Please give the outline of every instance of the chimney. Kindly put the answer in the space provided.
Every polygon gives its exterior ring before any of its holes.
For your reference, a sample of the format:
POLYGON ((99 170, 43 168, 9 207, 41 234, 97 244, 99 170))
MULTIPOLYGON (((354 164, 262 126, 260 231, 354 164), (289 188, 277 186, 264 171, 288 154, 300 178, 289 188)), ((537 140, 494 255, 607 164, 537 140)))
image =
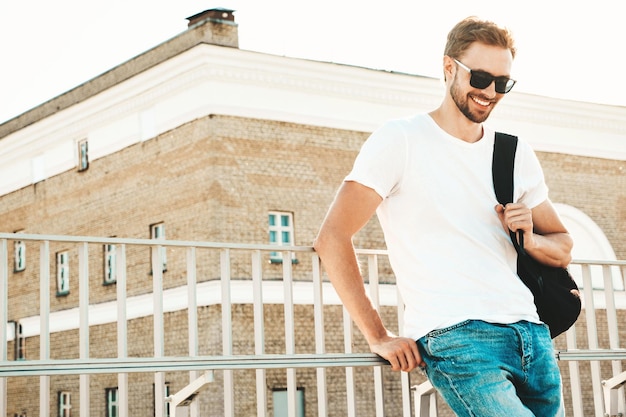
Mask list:
POLYGON ((189 22, 188 27, 195 25, 195 24, 204 20, 211 20, 217 22, 224 21, 231 22, 235 21, 233 13, 234 13, 234 10, 222 8, 212 8, 199 13, 187 18, 189 22))
POLYGON ((218 45, 238 48, 238 27, 234 17, 234 10, 223 8, 214 8, 203 11, 187 18, 188 22, 188 30, 197 30, 202 32, 203 38, 206 43, 218 45))

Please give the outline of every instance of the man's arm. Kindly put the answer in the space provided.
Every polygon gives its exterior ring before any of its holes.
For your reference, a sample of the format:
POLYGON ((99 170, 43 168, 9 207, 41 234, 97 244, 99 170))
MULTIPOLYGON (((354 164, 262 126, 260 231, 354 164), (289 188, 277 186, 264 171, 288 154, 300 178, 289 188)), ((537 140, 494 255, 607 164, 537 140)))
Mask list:
POLYGON ((505 228, 515 231, 522 229, 524 233, 524 249, 536 260, 546 265, 557 267, 565 267, 571 262, 571 251, 573 242, 567 230, 560 219, 550 200, 546 200, 531 210, 522 204, 509 203, 504 210, 500 204, 496 208, 505 228))
POLYGON ((314 246, 335 289, 354 322, 363 334, 372 352, 388 360, 394 370, 410 371, 419 365, 423 365, 416 343, 411 339, 394 336, 385 327, 380 316, 367 296, 351 239, 369 220, 383 199, 372 189, 355 182, 349 181, 342 184, 328 212, 315 241, 314 246))

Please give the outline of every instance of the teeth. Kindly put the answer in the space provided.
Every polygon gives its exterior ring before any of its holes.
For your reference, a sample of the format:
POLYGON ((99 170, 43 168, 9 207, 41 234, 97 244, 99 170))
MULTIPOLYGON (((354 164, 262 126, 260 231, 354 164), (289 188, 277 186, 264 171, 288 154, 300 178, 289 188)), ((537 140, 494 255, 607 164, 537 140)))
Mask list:
POLYGON ((483 106, 489 106, 490 102, 488 101, 481 100, 476 97, 472 96, 472 99, 479 104, 483 106))

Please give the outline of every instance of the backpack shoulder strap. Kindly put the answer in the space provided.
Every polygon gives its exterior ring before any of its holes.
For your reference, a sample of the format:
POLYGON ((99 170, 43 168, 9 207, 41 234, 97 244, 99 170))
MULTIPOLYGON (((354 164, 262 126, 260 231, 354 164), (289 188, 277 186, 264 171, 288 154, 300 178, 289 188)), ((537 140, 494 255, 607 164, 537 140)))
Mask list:
POLYGON ((514 167, 514 163, 517 145, 517 137, 506 133, 496 132, 495 134, 493 158, 492 163, 492 171, 493 185, 498 202, 505 205, 513 201, 514 179, 513 175, 514 167))

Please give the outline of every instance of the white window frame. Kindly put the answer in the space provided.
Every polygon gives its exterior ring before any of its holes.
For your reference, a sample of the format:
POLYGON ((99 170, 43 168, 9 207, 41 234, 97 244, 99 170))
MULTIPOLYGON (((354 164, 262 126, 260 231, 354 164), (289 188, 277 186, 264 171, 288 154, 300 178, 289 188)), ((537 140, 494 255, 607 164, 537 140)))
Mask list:
POLYGON ((105 388, 105 399, 106 405, 105 403, 106 409, 105 416, 108 417, 118 416, 119 410, 119 391, 117 387, 113 388, 105 388))
POLYGON ((113 244, 103 244, 103 281, 104 285, 116 283, 117 279, 117 274, 116 267, 117 263, 116 252, 116 246, 113 244))
POLYGON ((70 278, 69 255, 69 251, 61 251, 56 253, 57 275, 57 296, 67 295, 70 291, 70 278))
POLYGON ((59 405, 58 416, 61 417, 71 417, 71 397, 70 392, 64 391, 60 391, 58 394, 58 401, 59 405))
MULTIPOLYGON (((20 272, 26 270, 26 246, 25 242, 17 239, 14 243, 14 272, 20 272)), ((15 233, 21 233, 20 231, 15 233)))
POLYGON ((87 170, 89 167, 88 144, 88 139, 83 139, 78 141, 77 142, 77 167, 79 172, 87 170))
MULTIPOLYGON (((166 240, 165 233, 165 225, 164 221, 159 223, 155 223, 150 226, 150 236, 152 240, 166 240)), ((167 254, 166 247, 162 246, 160 249, 161 254, 162 266, 162 270, 164 273, 167 269, 167 254)), ((152 258, 151 260, 151 269, 152 267, 152 258)))
MULTIPOLYGON (((294 245, 295 240, 294 231, 293 212, 275 211, 270 211, 268 214, 268 231, 270 244, 280 246, 290 246, 294 245), (286 219, 288 224, 283 224, 283 220, 286 219)), ((275 252, 270 252, 270 262, 275 263, 282 263, 283 259, 282 252, 277 251, 275 252)), ((295 262, 295 252, 292 255, 292 262, 295 262)))

